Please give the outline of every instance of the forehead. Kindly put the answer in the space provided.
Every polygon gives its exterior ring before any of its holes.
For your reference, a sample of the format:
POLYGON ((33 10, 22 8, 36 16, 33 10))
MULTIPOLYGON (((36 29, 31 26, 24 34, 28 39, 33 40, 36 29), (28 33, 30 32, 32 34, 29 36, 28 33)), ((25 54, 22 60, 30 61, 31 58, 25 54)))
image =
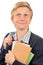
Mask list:
POLYGON ((27 7, 21 7, 17 8, 14 12, 22 12, 20 13, 25 12, 30 12, 29 8, 27 7))

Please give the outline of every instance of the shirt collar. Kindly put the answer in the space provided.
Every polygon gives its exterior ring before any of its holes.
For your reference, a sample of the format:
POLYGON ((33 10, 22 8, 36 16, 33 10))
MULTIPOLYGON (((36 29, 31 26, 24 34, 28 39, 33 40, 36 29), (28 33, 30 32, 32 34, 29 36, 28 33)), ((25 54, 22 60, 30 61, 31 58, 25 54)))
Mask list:
POLYGON ((25 35, 22 40, 23 42, 28 44, 30 39, 31 34, 32 33, 28 30, 26 34, 25 35))
MULTIPOLYGON (((22 40, 19 41, 23 41, 23 42, 28 44, 30 39, 31 33, 32 32, 28 30, 24 37, 23 36, 22 40)), ((16 42, 18 40, 16 32, 15 33, 13 37, 16 42)))

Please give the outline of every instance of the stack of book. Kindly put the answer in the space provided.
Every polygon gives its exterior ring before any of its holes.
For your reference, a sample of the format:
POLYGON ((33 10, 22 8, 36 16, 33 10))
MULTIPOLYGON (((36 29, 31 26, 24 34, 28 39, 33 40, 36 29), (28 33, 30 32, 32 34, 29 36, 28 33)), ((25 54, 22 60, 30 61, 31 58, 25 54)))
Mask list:
POLYGON ((26 65, 28 65, 31 61, 34 56, 35 55, 31 52, 32 48, 30 47, 31 46, 24 43, 22 43, 18 41, 14 42, 13 41, 12 50, 12 51, 15 57, 15 61, 16 60, 26 65))

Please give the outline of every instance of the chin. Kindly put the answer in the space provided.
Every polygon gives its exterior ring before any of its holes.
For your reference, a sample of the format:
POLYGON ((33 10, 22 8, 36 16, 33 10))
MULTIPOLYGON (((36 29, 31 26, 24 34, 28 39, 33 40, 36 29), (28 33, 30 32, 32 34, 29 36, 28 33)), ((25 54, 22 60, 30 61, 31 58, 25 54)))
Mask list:
POLYGON ((25 30, 25 28, 18 28, 21 30, 25 30))

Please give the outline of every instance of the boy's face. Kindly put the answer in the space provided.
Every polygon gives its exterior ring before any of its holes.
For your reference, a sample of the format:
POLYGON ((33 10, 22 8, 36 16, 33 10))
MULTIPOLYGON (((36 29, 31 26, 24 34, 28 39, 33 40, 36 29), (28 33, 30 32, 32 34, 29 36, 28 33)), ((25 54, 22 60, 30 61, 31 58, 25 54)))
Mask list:
POLYGON ((18 8, 14 11, 14 15, 13 16, 12 21, 16 28, 16 29, 20 30, 24 30, 24 29, 28 28, 31 20, 31 14, 30 10, 26 7, 20 7, 18 8))

